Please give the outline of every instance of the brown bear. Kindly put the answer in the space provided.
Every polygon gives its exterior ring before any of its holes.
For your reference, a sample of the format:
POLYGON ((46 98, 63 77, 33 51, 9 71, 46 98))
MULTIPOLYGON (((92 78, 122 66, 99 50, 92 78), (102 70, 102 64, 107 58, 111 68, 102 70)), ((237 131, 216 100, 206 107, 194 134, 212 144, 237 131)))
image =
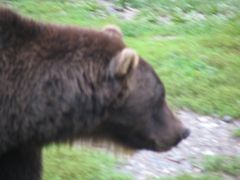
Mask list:
POLYGON ((189 135, 189 131, 175 117, 168 107, 165 98, 165 89, 152 67, 132 49, 126 47, 122 39, 122 34, 120 29, 113 26, 109 26, 100 31, 70 26, 64 26, 40 23, 21 16, 6 8, 0 8, 0 133, 0 180, 41 180, 41 148, 47 144, 74 140, 80 138, 86 139, 91 138, 100 140, 105 139, 134 150, 144 149, 161 152, 169 149, 177 144, 189 135))

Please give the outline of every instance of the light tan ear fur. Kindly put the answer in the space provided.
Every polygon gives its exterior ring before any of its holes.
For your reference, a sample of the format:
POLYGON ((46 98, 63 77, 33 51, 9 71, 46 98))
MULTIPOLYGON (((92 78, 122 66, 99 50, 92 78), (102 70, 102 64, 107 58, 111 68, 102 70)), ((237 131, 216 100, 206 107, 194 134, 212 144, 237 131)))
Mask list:
POLYGON ((119 37, 117 38, 122 38, 123 36, 123 34, 121 30, 118 26, 112 25, 108 25, 104 27, 102 31, 109 35, 110 36, 119 37))
POLYGON ((118 54, 116 58, 117 58, 116 61, 114 69, 115 69, 115 74, 119 76, 123 76, 126 75, 137 67, 139 63, 139 57, 135 50, 129 48, 125 48, 118 54))

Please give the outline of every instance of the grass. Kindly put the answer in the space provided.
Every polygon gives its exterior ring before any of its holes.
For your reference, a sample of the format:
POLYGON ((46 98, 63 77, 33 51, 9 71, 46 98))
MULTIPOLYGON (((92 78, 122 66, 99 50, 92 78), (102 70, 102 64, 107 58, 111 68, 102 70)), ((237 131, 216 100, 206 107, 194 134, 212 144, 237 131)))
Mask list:
POLYGON ((184 173, 186 174, 177 175, 179 176, 165 177, 159 178, 156 180, 222 180, 220 176, 215 174, 192 174, 184 173))
POLYGON ((219 156, 206 156, 203 161, 203 166, 206 171, 211 172, 221 172, 229 175, 236 176, 240 176, 240 156, 223 156, 217 155, 219 156))
POLYGON ((233 136, 238 137, 240 137, 240 128, 236 128, 233 132, 233 136))
POLYGON ((95 179, 102 180, 114 180, 112 179, 121 180, 131 180, 132 178, 131 176, 120 172, 116 170, 116 166, 117 160, 114 156, 108 154, 101 151, 93 150, 85 148, 81 149, 77 148, 62 146, 52 146, 44 149, 44 173, 43 180, 91 180, 95 179))
POLYGON ((204 172, 202 173, 186 173, 175 176, 156 178, 159 180, 219 180, 226 179, 226 176, 230 177, 234 179, 240 176, 240 156, 226 156, 215 155, 211 156, 205 156, 201 164, 203 168, 204 172))

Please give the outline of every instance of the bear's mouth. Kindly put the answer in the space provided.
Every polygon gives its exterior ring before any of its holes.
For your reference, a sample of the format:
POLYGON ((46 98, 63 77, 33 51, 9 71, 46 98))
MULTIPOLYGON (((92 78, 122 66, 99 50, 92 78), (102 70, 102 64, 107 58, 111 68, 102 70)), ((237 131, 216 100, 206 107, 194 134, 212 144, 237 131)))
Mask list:
POLYGON ((98 148, 110 151, 116 153, 120 153, 128 155, 132 155, 138 151, 140 149, 136 148, 135 148, 119 141, 113 137, 108 136, 104 135, 104 137, 102 134, 97 136, 92 136, 86 137, 88 136, 78 138, 76 142, 75 140, 75 144, 77 144, 89 147, 98 148))
POLYGON ((169 150, 176 145, 165 142, 159 142, 159 139, 154 138, 147 135, 149 134, 141 132, 140 132, 124 126, 112 124, 111 125, 107 124, 109 125, 102 126, 96 131, 95 132, 85 136, 83 136, 78 140, 80 140, 80 144, 85 144, 90 145, 94 147, 98 147, 115 151, 116 152, 122 152, 128 154, 132 154, 140 150, 147 150, 157 152, 164 152, 169 150))
POLYGON ((107 148, 113 149, 112 147, 118 151, 118 149, 119 149, 124 152, 135 152, 141 150, 147 150, 157 152, 164 152, 169 150, 174 146, 172 145, 166 144, 162 144, 156 143, 156 141, 147 137, 144 136, 137 133, 135 134, 127 134, 129 135, 121 134, 102 134, 97 136, 97 138, 95 138, 95 142, 98 142, 98 144, 105 144, 107 148))
POLYGON ((138 135, 124 136, 118 136, 110 134, 104 133, 99 133, 101 134, 96 133, 96 134, 89 136, 83 136, 79 139, 77 140, 77 144, 93 147, 95 148, 106 149, 113 152, 117 153, 121 153, 129 155, 133 155, 135 153, 140 150, 147 150, 157 152, 165 152, 170 150, 175 146, 173 145, 156 143, 154 140, 148 139, 146 137, 138 135))

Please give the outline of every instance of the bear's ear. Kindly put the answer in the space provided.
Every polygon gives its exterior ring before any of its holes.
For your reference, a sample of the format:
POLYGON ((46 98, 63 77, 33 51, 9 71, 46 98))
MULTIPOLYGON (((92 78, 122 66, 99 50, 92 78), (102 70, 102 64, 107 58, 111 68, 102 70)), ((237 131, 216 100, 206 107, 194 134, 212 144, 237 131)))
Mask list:
POLYGON ((105 26, 102 30, 103 32, 110 36, 119 37, 117 38, 122 38, 123 35, 121 30, 118 26, 112 25, 109 25, 105 26))
POLYGON ((118 54, 113 58, 110 64, 110 72, 112 76, 123 77, 128 75, 129 74, 138 66, 139 62, 139 57, 135 50, 129 48, 125 48, 118 54))

